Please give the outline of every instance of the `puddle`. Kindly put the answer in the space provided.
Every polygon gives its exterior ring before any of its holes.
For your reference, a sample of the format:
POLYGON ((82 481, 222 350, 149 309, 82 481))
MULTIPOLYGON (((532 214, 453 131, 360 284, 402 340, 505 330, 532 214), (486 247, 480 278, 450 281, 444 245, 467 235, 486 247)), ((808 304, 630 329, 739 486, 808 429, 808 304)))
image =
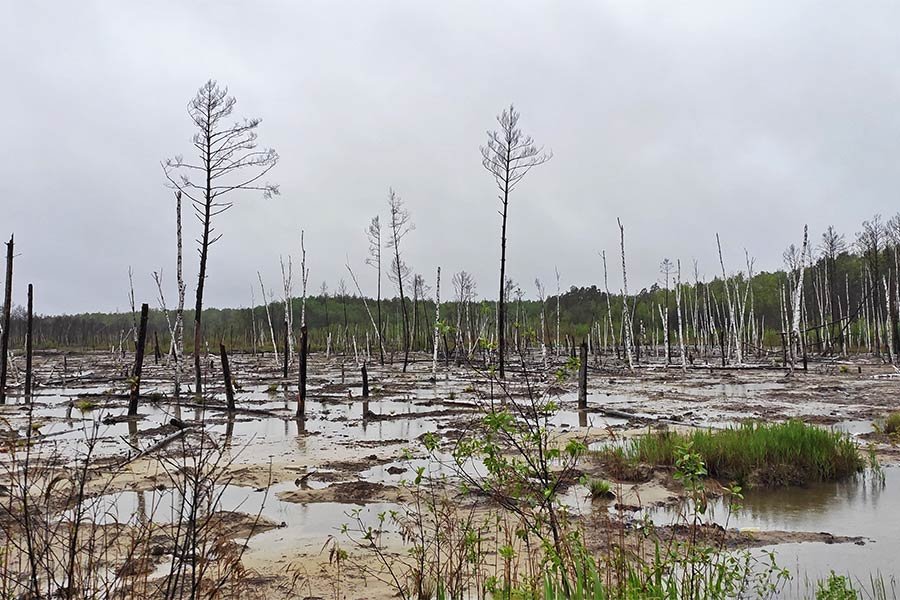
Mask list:
MULTIPOLYGON (((771 548, 776 551, 780 566, 791 568, 795 575, 812 579, 826 577, 832 569, 839 574, 850 574, 868 583, 870 574, 894 575, 900 573, 900 521, 897 517, 897 508, 900 504, 900 467, 886 467, 884 486, 869 476, 843 482, 811 485, 806 487, 748 491, 739 512, 729 516, 725 503, 720 500, 710 504, 712 518, 722 525, 727 517, 729 528, 822 532, 843 536, 861 536, 872 540, 864 545, 811 543, 779 545, 771 548)), ((670 524, 678 518, 677 507, 662 507, 649 510, 656 524, 670 524)))
MULTIPOLYGON (((285 552, 300 545, 320 548, 330 534, 342 539, 341 529, 344 524, 353 527, 355 522, 354 514, 358 514, 364 527, 378 527, 378 514, 402 509, 397 503, 375 503, 362 506, 335 502, 300 504, 278 500, 277 492, 295 488, 293 482, 272 486, 267 493, 249 487, 231 486, 214 491, 221 496, 216 511, 242 512, 253 517, 257 514, 283 526, 253 535, 249 544, 251 553, 285 552)), ((139 492, 129 491, 92 498, 87 501, 84 518, 99 523, 136 523, 146 518, 158 523, 172 523, 178 518, 180 501, 176 490, 167 489, 139 492)), ((396 528, 386 521, 384 526, 385 532, 392 533, 396 528)))

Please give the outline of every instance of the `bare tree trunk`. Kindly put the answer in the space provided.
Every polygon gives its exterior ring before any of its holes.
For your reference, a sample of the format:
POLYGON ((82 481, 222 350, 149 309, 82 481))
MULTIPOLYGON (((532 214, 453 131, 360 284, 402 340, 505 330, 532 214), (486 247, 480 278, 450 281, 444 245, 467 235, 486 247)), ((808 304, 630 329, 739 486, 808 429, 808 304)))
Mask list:
POLYGON ((9 241, 6 244, 7 248, 6 263, 6 277, 4 298, 2 336, 0 336, 0 404, 6 404, 6 388, 8 369, 9 338, 10 334, 11 322, 12 285, 13 267, 14 237, 12 234, 9 241))
POLYGON ((138 401, 140 394, 140 388, 145 345, 146 343, 146 333, 149 308, 148 304, 143 303, 141 309, 141 313, 135 357, 135 363, 132 376, 130 399, 128 415, 134 417, 137 413, 138 401))
POLYGON ((175 324, 173 329, 174 371, 174 391, 176 399, 180 397, 181 387, 181 373, 184 357, 184 307, 186 291, 186 286, 183 276, 183 249, 182 226, 182 193, 178 190, 175 194, 176 198, 176 220, 177 254, 176 270, 178 293, 178 302, 175 317, 175 324))
POLYGON ((441 268, 437 266, 436 287, 436 301, 435 320, 433 342, 433 360, 432 369, 434 381, 437 381, 437 360, 439 340, 440 330, 440 280, 441 268))
POLYGON ((306 324, 301 325, 300 349, 299 372, 299 385, 298 396, 297 419, 305 419, 305 411, 307 379, 308 343, 308 332, 306 324))
POLYGON ((627 297, 628 299, 627 277, 624 236, 624 227, 617 218, 620 230, 620 241, 623 276, 623 342, 625 346, 625 352, 629 369, 633 372, 634 369, 632 351, 632 331, 631 314, 628 308, 627 297))
POLYGON ((561 299, 560 276, 558 268, 555 270, 557 289, 556 333, 556 356, 559 357, 560 348, 561 330, 561 299))
POLYGON ((33 336, 33 286, 30 282, 28 285, 27 308, 26 339, 26 361, 25 384, 24 394, 26 402, 31 402, 32 396, 32 386, 33 374, 32 370, 33 336))
POLYGON ((686 372, 687 366, 684 336, 684 331, 682 317, 682 301, 681 303, 682 292, 681 275, 680 260, 677 260, 677 275, 675 295, 677 316, 678 320, 678 339, 682 370, 686 372))
POLYGON ((229 364, 228 357, 224 343, 220 343, 220 356, 223 374, 227 404, 227 408, 229 412, 233 412, 236 410, 232 377, 229 364))
POLYGON ((269 307, 269 303, 266 295, 266 291, 261 276, 258 270, 258 277, 261 288, 266 315, 269 327, 274 356, 276 366, 278 362, 278 350, 274 332, 274 328, 269 307))
POLYGON ((587 408, 587 371, 588 347, 586 342, 582 342, 580 348, 579 376, 578 397, 577 401, 579 410, 583 410, 587 408))

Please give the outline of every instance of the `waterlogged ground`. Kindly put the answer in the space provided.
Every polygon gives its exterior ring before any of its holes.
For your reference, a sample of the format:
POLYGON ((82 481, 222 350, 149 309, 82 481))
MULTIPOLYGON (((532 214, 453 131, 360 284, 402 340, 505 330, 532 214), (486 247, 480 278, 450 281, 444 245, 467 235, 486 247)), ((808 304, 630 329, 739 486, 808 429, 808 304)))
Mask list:
MULTIPOLYGON (((362 399, 359 366, 353 357, 311 358, 306 421, 297 421, 296 367, 286 383, 274 356, 232 356, 239 412, 231 415, 214 405, 224 402, 216 359, 209 365, 206 406, 196 404, 186 389, 180 402, 174 401, 171 367, 147 359, 138 419, 127 420, 127 358, 105 354, 71 354, 39 356, 36 395, 30 412, 19 397, 0 409, 8 438, 32 436, 31 459, 64 469, 91 448, 92 459, 106 467, 89 485, 91 519, 97 522, 172 522, 178 503, 170 468, 205 431, 213 441, 227 476, 217 482, 218 510, 243 514, 264 526, 241 533, 250 536, 243 563, 260 574, 271 595, 333 596, 335 572, 327 548, 331 537, 359 561, 375 561, 342 534, 342 525, 378 526, 380 514, 399 510, 410 497, 404 486, 421 467, 426 477, 452 475, 449 451, 453 441, 470 432, 479 419, 479 407, 490 401, 490 388, 475 368, 439 365, 437 380, 431 379, 431 361, 420 355, 405 374, 398 365, 368 364, 371 398, 362 399), (421 441, 427 432, 443 440, 435 457, 429 457, 421 441), (156 443, 175 437, 168 445, 154 450, 156 443)), ((723 370, 702 368, 686 372, 658 365, 635 373, 593 365, 590 372, 588 411, 576 411, 574 383, 553 384, 562 410, 550 420, 560 435, 581 437, 593 447, 622 441, 653 427, 724 427, 749 419, 769 421, 794 418, 842 430, 873 446, 885 468, 883 482, 870 475, 853 481, 780 490, 749 490, 740 512, 731 515, 724 505, 713 506, 711 520, 742 532, 749 546, 775 550, 780 562, 799 574, 789 593, 804 595, 803 577, 816 578, 834 570, 867 580, 870 574, 895 575, 900 547, 900 521, 894 515, 900 503, 900 470, 897 451, 873 431, 873 426, 887 411, 900 409, 900 379, 871 360, 815 367, 787 378, 783 371, 759 368, 723 370)), ((571 485, 562 500, 591 527, 600 512, 637 522, 647 516, 660 526, 677 521, 684 508, 671 478, 653 477, 648 483, 619 485, 619 497, 612 503, 589 502, 584 487, 571 485)), ((356 571, 342 574, 341 587, 346 597, 392 597, 388 586, 356 571)), ((400 536, 387 524, 383 543, 399 549, 400 536)), ((156 570, 163 574, 170 557, 158 558, 156 570)), ((13 457, 6 457, 3 471, 10 472, 13 457)))

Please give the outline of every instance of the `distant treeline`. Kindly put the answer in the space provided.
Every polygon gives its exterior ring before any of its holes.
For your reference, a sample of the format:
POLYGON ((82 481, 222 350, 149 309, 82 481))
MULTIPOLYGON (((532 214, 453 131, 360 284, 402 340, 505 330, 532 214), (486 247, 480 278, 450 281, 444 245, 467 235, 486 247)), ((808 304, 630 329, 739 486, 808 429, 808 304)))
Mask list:
MULTIPOLYGON (((661 346, 667 338, 664 324, 668 321, 668 341, 673 353, 677 352, 679 317, 685 348, 728 346, 725 335, 738 337, 747 350, 780 347, 783 333, 790 330, 793 311, 791 296, 800 270, 755 273, 747 286, 746 272, 729 277, 727 289, 721 277, 708 282, 699 281, 681 264, 681 284, 671 263, 667 280, 627 297, 634 346, 661 346)), ((843 350, 862 347, 875 351, 898 343, 896 315, 897 246, 882 248, 877 275, 864 253, 843 251, 829 259, 826 254, 804 268, 801 315, 806 343, 822 351, 839 340, 843 350)), ((509 344, 551 347, 573 340, 589 339, 593 348, 621 346, 624 338, 623 299, 619 294, 608 295, 596 286, 571 288, 559 297, 553 295, 541 300, 523 299, 510 281, 507 324, 509 344)), ((335 352, 363 352, 366 346, 377 355, 377 338, 372 323, 377 313, 377 300, 348 295, 317 295, 306 299, 306 316, 312 350, 330 349, 335 352)), ((133 328, 138 316, 128 312, 35 317, 34 342, 35 348, 133 350, 133 328)), ((203 310, 204 337, 212 348, 221 340, 232 350, 269 352, 284 345, 285 302, 281 300, 264 307, 203 310)), ((440 305, 441 349, 469 348, 493 341, 496 335, 496 302, 491 299, 465 299, 466 291, 451 288, 451 300, 440 305)), ((435 302, 408 298, 413 349, 431 350, 435 326, 435 302)), ((402 317, 399 297, 381 301, 385 348, 396 350, 402 346, 402 317)), ((161 310, 151 310, 148 339, 151 348, 157 338, 164 354, 170 346, 168 318, 161 310)), ((25 346, 25 313, 21 307, 14 307, 11 330, 13 351, 25 346)), ((193 311, 185 311, 186 351, 192 352, 193 311)), ((294 331, 300 328, 302 299, 292 298, 294 331)))

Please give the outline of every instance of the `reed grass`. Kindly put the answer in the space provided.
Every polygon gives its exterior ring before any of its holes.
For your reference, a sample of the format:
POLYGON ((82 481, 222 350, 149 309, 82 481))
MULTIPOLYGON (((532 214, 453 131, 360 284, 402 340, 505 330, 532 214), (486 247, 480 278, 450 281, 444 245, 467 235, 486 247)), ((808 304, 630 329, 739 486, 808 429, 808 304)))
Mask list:
POLYGON ((799 485, 815 482, 841 480, 865 469, 865 461, 855 441, 847 434, 806 424, 796 419, 780 423, 750 423, 722 430, 699 430, 688 433, 661 431, 636 438, 613 458, 631 463, 644 463, 669 466, 674 465, 680 448, 690 445, 694 451, 701 455, 710 475, 719 479, 772 486, 799 485))

